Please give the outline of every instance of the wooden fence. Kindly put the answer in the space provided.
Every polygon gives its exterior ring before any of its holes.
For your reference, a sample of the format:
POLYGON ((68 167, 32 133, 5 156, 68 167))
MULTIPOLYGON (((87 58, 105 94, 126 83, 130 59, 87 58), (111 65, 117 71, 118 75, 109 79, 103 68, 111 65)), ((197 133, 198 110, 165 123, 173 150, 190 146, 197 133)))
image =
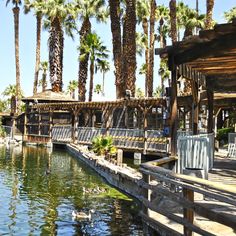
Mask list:
POLYGON ((218 229, 222 231, 218 234, 213 233, 212 230, 214 227, 213 223, 217 222, 234 230, 236 230, 236 218, 235 214, 236 206, 236 188, 231 186, 225 185, 194 177, 175 173, 170 170, 165 169, 159 166, 173 160, 173 158, 165 158, 162 159, 142 164, 140 170, 143 175, 143 180, 140 184, 145 190, 143 191, 143 195, 140 199, 143 205, 143 210, 142 215, 146 222, 161 233, 162 229, 166 234, 164 235, 183 235, 190 236, 194 232, 199 234, 208 236, 217 235, 225 235, 222 226, 218 229), (196 194, 202 196, 202 200, 196 199, 196 194), (205 225, 201 223, 205 220, 205 225), (209 200, 204 200, 206 198, 209 200))
POLYGON ((198 134, 200 135, 184 136, 179 136, 177 141, 178 157, 178 167, 177 169, 178 173, 183 173, 183 170, 187 168, 190 169, 200 169, 204 170, 206 178, 209 170, 212 169, 214 160, 214 134, 198 134))
MULTIPOLYGON (((113 128, 107 129, 103 128, 87 127, 77 127, 77 141, 78 143, 90 145, 94 137, 101 135, 108 135, 112 137, 115 146, 119 148, 126 149, 134 149, 141 152, 145 150, 147 152, 160 152, 165 153, 169 152, 169 141, 165 136, 164 138, 161 130, 147 130, 145 133, 144 130, 138 129, 131 129, 113 128)), ((73 138, 72 137, 76 130, 75 129, 74 133, 71 126, 54 126, 52 129, 52 142, 72 142, 73 138)))

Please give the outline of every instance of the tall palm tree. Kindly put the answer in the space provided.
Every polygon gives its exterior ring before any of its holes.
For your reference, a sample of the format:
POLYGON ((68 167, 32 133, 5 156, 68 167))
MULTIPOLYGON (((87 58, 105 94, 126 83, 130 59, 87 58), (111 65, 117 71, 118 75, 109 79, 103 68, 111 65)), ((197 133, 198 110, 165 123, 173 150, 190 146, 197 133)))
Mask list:
POLYGON ((212 19, 214 4, 214 0, 208 0, 206 1, 207 5, 206 18, 205 28, 207 29, 211 29, 213 25, 213 19, 212 19))
POLYGON ((187 5, 185 9, 185 13, 182 17, 182 22, 185 29, 184 30, 184 38, 189 37, 187 36, 192 36, 194 32, 193 32, 195 28, 199 29, 203 29, 205 24, 205 16, 204 14, 200 14, 200 15, 195 11, 197 10, 191 9, 190 9, 187 5))
POLYGON ((15 57, 16 75, 16 113, 18 113, 18 109, 20 104, 20 93, 21 89, 20 82, 20 71, 19 52, 19 14, 20 10, 19 5, 21 5, 21 0, 7 0, 6 3, 7 6, 11 1, 13 5, 14 6, 12 10, 13 10, 14 18, 14 23, 15 41, 15 57))
POLYGON ((149 72, 149 47, 148 38, 149 38, 148 34, 149 30, 148 19, 150 16, 150 1, 148 0, 138 0, 137 3, 137 15, 138 23, 142 23, 143 32, 146 39, 145 42, 145 70, 146 68, 145 75, 145 96, 147 96, 148 87, 148 83, 149 79, 148 80, 149 72))
POLYGON ((124 95, 122 91, 123 91, 124 84, 123 80, 122 71, 122 59, 123 55, 122 50, 121 29, 121 17, 120 0, 109 0, 110 17, 111 25, 112 39, 113 49, 113 53, 115 72, 115 76, 116 94, 116 98, 120 98, 124 95))
POLYGON ((100 60, 109 58, 108 57, 108 51, 104 45, 102 43, 100 38, 97 34, 93 33, 89 33, 83 42, 83 43, 79 48, 80 52, 82 51, 85 53, 79 56, 81 61, 85 60, 89 55, 90 63, 90 77, 89 96, 89 101, 92 101, 93 89, 93 84, 95 67, 95 63, 100 60))
MULTIPOLYGON (((80 20, 82 21, 82 25, 79 32, 80 36, 80 45, 82 45, 85 39, 90 32, 91 34, 91 24, 90 20, 93 16, 98 22, 103 22, 106 20, 107 16, 107 12, 105 9, 105 1, 103 0, 76 0, 76 4, 77 12, 78 15, 80 20)), ((79 62, 78 84, 78 87, 79 101, 85 101, 86 89, 86 84, 88 73, 88 66, 89 56, 84 54, 84 51, 80 51, 80 55, 83 55, 83 60, 79 62)), ((82 46, 79 50, 84 50, 82 46)))
POLYGON ((32 1, 28 0, 24 0, 24 10, 26 15, 32 8, 34 10, 36 17, 36 30, 37 28, 36 35, 36 55, 35 70, 33 88, 33 94, 36 94, 37 92, 38 80, 40 65, 40 56, 41 38, 42 19, 42 8, 43 0, 34 0, 32 1))
POLYGON ((124 27, 124 31, 125 37, 123 45, 124 52, 123 53, 123 65, 124 71, 123 78, 126 82, 126 89, 130 90, 131 91, 131 95, 134 96, 135 94, 136 70, 137 65, 136 62, 136 0, 125 0, 126 10, 125 14, 124 27))
MULTIPOLYGON (((161 78, 161 86, 162 92, 164 92, 164 83, 165 81, 170 79, 170 71, 168 69, 167 60, 165 59, 161 59, 159 71, 158 69, 158 73, 161 78)), ((161 94, 163 95, 163 93, 161 94)))
POLYGON ((42 74, 42 78, 40 82, 40 83, 42 86, 42 91, 43 93, 46 89, 47 85, 47 76, 48 66, 48 62, 46 61, 42 61, 40 64, 40 70, 44 71, 43 72, 42 74))
POLYGON ((160 47, 163 48, 166 46, 166 42, 167 34, 169 33, 169 29, 168 24, 167 24, 170 19, 170 15, 169 8, 163 5, 158 5, 156 9, 156 18, 159 22, 158 31, 159 35, 158 36, 158 40, 160 43, 160 47))
POLYGON ((236 7, 233 7, 233 8, 228 11, 229 12, 224 12, 224 17, 227 21, 228 22, 232 22, 232 21, 236 16, 236 7))
POLYGON ((171 35, 172 43, 176 42, 177 40, 177 24, 176 9, 176 0, 170 0, 169 6, 170 10, 170 15, 171 31, 171 35))
POLYGON ((150 4, 151 9, 150 14, 150 34, 149 41, 150 39, 149 46, 149 68, 148 85, 148 97, 152 97, 153 95, 153 83, 154 65, 154 49, 155 37, 154 33, 155 23, 156 3, 156 1, 155 0, 151 0, 151 4, 150 4))
POLYGON ((75 98, 75 91, 78 86, 78 81, 74 80, 70 80, 72 81, 69 81, 69 86, 68 84, 67 90, 70 94, 70 95, 74 100, 75 98))
POLYGON ((46 0, 42 6, 42 13, 47 17, 50 22, 49 48, 49 56, 50 76, 50 80, 52 88, 52 91, 57 92, 62 91, 63 81, 62 82, 63 64, 63 58, 64 36, 64 32, 62 26, 62 24, 71 13, 72 8, 70 3, 65 0, 46 0))
POLYGON ((106 71, 107 73, 110 69, 110 65, 109 61, 105 60, 98 60, 96 66, 95 70, 98 71, 96 70, 100 70, 100 72, 101 72, 103 76, 102 85, 102 93, 104 96, 105 81, 105 77, 106 71))

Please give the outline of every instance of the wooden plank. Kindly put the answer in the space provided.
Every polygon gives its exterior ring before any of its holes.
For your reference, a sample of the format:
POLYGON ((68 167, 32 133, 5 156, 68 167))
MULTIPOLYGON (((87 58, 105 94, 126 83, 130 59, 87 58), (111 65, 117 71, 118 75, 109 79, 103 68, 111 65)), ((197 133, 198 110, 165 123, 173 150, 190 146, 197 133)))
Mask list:
MULTIPOLYGON (((233 218, 228 214, 221 214, 214 211, 208 208, 205 203, 194 203, 193 201, 193 197, 191 194, 191 199, 186 199, 182 197, 176 193, 172 192, 166 188, 165 188, 161 186, 156 186, 148 185, 144 184, 143 186, 144 188, 148 188, 157 193, 167 197, 173 201, 179 204, 188 209, 190 209, 199 215, 209 219, 210 220, 223 224, 230 227, 234 229, 236 229, 236 223, 235 218, 233 218)), ((192 192, 195 190, 191 190, 192 192)))
MULTIPOLYGON (((193 224, 194 218, 194 214, 193 210, 188 208, 184 207, 184 219, 186 219, 189 223, 193 224)), ((186 199, 187 200, 191 202, 194 202, 194 192, 192 190, 185 188, 183 190, 183 195, 186 199)), ((187 236, 192 236, 192 230, 185 226, 184 227, 184 235, 187 236)))
POLYGON ((165 210, 155 205, 154 205, 150 202, 145 199, 146 198, 141 197, 141 199, 140 199, 144 205, 148 208, 161 214, 169 218, 169 219, 174 221, 184 226, 184 227, 189 229, 201 235, 208 236, 215 236, 215 234, 213 234, 204 230, 197 226, 193 224, 184 218, 176 215, 165 210))
POLYGON ((178 232, 179 231, 174 230, 158 221, 157 221, 141 212, 140 215, 144 221, 145 223, 146 224, 150 226, 152 228, 159 233, 161 231, 163 231, 164 232, 166 236, 182 236, 184 235, 178 232))
POLYGON ((197 184, 203 187, 205 187, 218 191, 222 192, 222 194, 225 193, 232 194, 232 196, 235 196, 236 194, 236 188, 231 186, 226 185, 212 182, 207 180, 185 175, 173 173, 172 171, 156 166, 151 166, 148 161, 145 163, 141 164, 141 168, 139 169, 143 172, 146 168, 146 171, 152 172, 152 175, 159 177, 162 175, 167 177, 170 179, 178 179, 183 182, 193 184, 197 184))

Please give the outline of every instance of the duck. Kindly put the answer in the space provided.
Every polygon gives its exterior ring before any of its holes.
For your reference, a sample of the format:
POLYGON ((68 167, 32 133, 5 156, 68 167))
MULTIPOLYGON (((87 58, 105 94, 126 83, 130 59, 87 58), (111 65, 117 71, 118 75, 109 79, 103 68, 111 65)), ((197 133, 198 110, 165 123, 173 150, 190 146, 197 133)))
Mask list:
POLYGON ((73 209, 72 214, 73 219, 80 220, 90 220, 92 216, 91 213, 92 213, 96 212, 92 209, 90 209, 87 215, 86 213, 81 211, 82 212, 74 211, 73 209))

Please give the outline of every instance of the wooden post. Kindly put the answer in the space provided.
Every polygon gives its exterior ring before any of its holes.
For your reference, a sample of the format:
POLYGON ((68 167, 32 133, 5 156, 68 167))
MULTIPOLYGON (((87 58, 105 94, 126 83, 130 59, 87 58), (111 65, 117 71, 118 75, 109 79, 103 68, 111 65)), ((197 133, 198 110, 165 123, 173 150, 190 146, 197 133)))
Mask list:
POLYGON ((214 100, 214 95, 213 91, 208 88, 207 87, 207 91, 208 105, 208 114, 207 127, 207 131, 208 133, 212 133, 213 131, 213 116, 214 100))
POLYGON ((24 141, 27 134, 27 110, 24 115, 24 131, 23 135, 24 139, 24 141))
MULTIPOLYGON (((143 188, 143 197, 149 201, 151 198, 151 191, 149 189, 143 188)), ((143 172, 143 180, 145 183, 150 184, 150 175, 144 174, 143 172)), ((142 211, 144 215, 145 213, 148 217, 149 215, 149 210, 143 203, 142 207, 142 211)))
POLYGON ((52 138, 52 133, 53 119, 53 113, 51 109, 50 108, 49 115, 49 137, 52 138))
POLYGON ((74 141, 73 141, 76 145, 78 142, 78 133, 79 119, 79 112, 77 111, 76 110, 75 115, 74 120, 75 118, 74 123, 74 141))
POLYGON ((176 66, 173 65, 172 69, 171 67, 171 94, 170 105, 171 111, 170 118, 171 144, 171 155, 174 156, 176 155, 177 151, 177 131, 178 121, 177 102, 177 70, 176 66))
POLYGON ((41 114, 39 110, 38 115, 38 135, 41 135, 41 114))
MULTIPOLYGON (((194 218, 194 213, 192 209, 190 209, 184 208, 184 219, 186 219, 189 223, 193 224, 194 218)), ((193 190, 188 189, 184 188, 183 189, 183 195, 186 199, 187 200, 193 202, 194 202, 194 194, 193 190)), ((184 226, 184 236, 190 236, 194 235, 192 233, 192 229, 191 231, 188 227, 184 226)))
POLYGON ((147 115, 148 111, 147 107, 145 107, 143 112, 144 116, 144 123, 143 127, 144 131, 144 145, 143 154, 146 155, 147 149, 147 130, 148 126, 147 115))
POLYGON ((72 119, 71 120, 71 124, 72 122, 71 127, 71 139, 74 144, 75 140, 75 112, 71 112, 72 119))

